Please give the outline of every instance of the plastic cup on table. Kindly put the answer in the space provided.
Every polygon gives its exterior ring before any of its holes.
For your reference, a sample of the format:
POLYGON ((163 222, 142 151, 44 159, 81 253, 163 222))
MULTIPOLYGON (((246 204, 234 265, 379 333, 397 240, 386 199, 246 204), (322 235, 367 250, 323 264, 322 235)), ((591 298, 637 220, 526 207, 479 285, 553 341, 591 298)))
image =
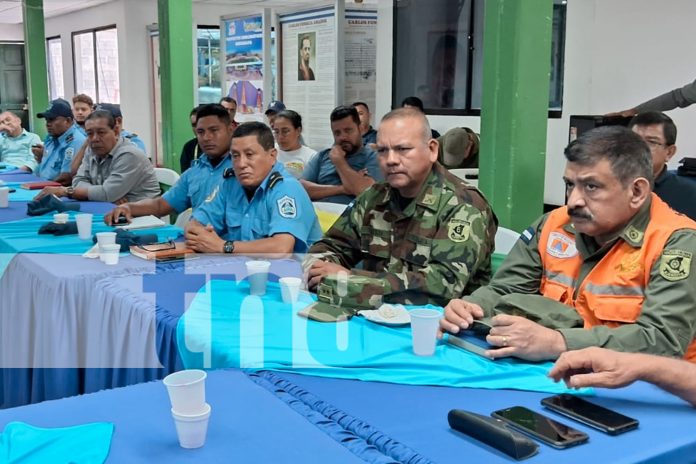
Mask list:
POLYGON ((409 311, 411 320, 411 324, 413 344, 413 353, 420 356, 431 356, 434 354, 437 338, 437 333, 439 322, 442 316, 439 311, 432 309, 416 309, 409 311))
POLYGON ((292 304, 298 301, 299 293, 301 288, 302 280, 296 277, 281 277, 279 281, 281 292, 282 301, 287 304, 292 304))
POLYGON ((120 253, 121 246, 118 244, 107 244, 102 246, 102 250, 103 252, 99 255, 102 256, 103 254, 103 262, 108 265, 114 265, 118 264, 120 253))
POLYGON ((76 215, 76 222, 78 230, 79 238, 83 240, 89 240, 92 236, 92 227, 93 215, 89 213, 82 213, 76 215))
POLYGON ((182 448, 190 449, 199 448, 205 444, 209 419, 211 411, 211 406, 205 402, 203 412, 196 414, 189 415, 177 413, 172 407, 171 412, 175 422, 179 443, 182 448))
POLYGON ((268 273, 271 265, 270 261, 258 261, 252 260, 246 262, 246 266, 250 289, 250 294, 261 296, 266 293, 266 289, 268 277, 268 273))
POLYGON ((104 245, 115 244, 116 234, 115 232, 101 232, 96 234, 98 247, 99 249, 100 260, 104 262, 104 248, 103 250, 104 245))
POLYGON ((207 374, 204 370, 192 369, 175 372, 164 378, 163 382, 167 389, 172 407, 172 411, 180 415, 187 416, 195 416, 204 413, 207 407, 205 399, 205 381, 207 374))
POLYGON ((65 224, 68 222, 69 216, 67 213, 55 213, 53 216, 53 222, 56 224, 65 224))
POLYGON ((9 188, 7 187, 1 187, 0 190, 0 208, 7 208, 9 205, 9 188))

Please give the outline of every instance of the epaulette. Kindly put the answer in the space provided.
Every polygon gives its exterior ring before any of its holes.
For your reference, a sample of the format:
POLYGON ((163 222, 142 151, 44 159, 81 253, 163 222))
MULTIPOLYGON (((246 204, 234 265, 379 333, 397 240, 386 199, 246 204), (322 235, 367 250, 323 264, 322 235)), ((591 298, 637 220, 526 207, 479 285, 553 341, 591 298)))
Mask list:
POLYGON ((223 171, 223 178, 226 179, 230 178, 235 176, 234 169, 231 167, 227 168, 223 171))
POLYGON ((65 140, 67 144, 68 143, 71 143, 74 139, 74 134, 71 134, 67 136, 65 140))
POLYGON ((130 139, 137 137, 138 137, 138 135, 134 133, 130 133, 124 137, 130 139))
POLYGON ((283 176, 278 171, 274 171, 270 176, 269 178, 268 185, 268 190, 272 189, 276 184, 282 181, 283 181, 283 176))

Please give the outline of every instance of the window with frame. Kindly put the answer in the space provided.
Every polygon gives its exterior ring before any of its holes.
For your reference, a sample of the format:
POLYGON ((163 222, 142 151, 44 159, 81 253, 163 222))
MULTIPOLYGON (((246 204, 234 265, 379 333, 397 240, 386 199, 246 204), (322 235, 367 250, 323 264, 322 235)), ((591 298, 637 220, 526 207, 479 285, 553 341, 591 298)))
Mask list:
POLYGON ((219 26, 198 26, 197 31, 197 44, 196 48, 197 70, 198 84, 197 82, 199 104, 208 103, 218 103, 222 95, 222 87, 220 77, 220 33, 219 26))
MULTIPOLYGON (((417 96, 423 101, 426 113, 448 115, 479 115, 481 106, 483 65, 483 33, 485 0, 394 0, 394 44, 392 102, 394 107, 400 106, 403 99, 409 96, 417 96)), ((551 54, 551 73, 549 103, 550 115, 559 117, 562 107, 563 71, 565 40, 566 0, 554 0, 551 54)))
POLYGON ((46 38, 47 61, 49 84, 49 91, 51 100, 65 97, 63 72, 62 49, 61 39, 60 36, 57 37, 46 38))
POLYGON ((83 93, 92 97, 96 102, 120 104, 119 62, 118 51, 118 38, 116 26, 106 26, 107 27, 72 33, 75 93, 83 93))

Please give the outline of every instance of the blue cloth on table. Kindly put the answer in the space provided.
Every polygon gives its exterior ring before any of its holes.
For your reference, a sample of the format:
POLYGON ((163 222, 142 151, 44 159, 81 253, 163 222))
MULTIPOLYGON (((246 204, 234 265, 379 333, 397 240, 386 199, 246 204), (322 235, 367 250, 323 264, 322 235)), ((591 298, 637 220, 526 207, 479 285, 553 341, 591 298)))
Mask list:
MULTIPOLYGON (((52 221, 52 217, 46 216, 39 216, 0 224, 0 253, 18 253, 22 252, 72 254, 82 254, 94 245, 89 241, 85 241, 74 235, 57 237, 51 236, 38 235, 38 231, 41 226, 52 221)), ((182 232, 181 228, 169 225, 159 228, 134 231, 135 234, 157 233, 158 240, 163 241, 180 236, 182 232)), ((93 218, 93 233, 109 231, 114 231, 114 228, 103 223, 103 216, 95 214, 93 218)), ((69 212, 69 220, 74 221, 77 213, 69 212)))
POLYGON ((248 283, 211 280, 206 288, 200 290, 178 323, 177 336, 179 353, 186 368, 206 368, 239 367, 285 371, 318 376, 421 385, 434 385, 499 389, 504 388, 551 392, 569 391, 561 384, 556 384, 546 376, 552 363, 529 363, 514 359, 488 360, 440 342, 433 357, 420 357, 413 354, 410 328, 381 326, 357 316, 347 322, 332 324, 306 320, 295 313, 313 301, 309 294, 302 294, 300 301, 292 308, 282 302, 278 285, 270 282, 265 297, 250 296, 248 283))
POLYGON ((18 168, 14 166, 2 166, 4 167, 0 167, 0 173, 3 174, 11 173, 12 172, 18 170, 18 168))
POLYGON ((9 194, 9 201, 28 201, 26 202, 32 201, 35 196, 40 192, 36 190, 30 190, 19 188, 12 186, 17 190, 9 194))
POLYGON ((7 424, 3 432, 0 436, 0 461, 7 463, 41 464, 49 462, 60 462, 81 464, 104 463, 108 457, 114 426, 110 423, 94 423, 70 427, 50 429, 36 427, 20 422, 12 422, 7 424))

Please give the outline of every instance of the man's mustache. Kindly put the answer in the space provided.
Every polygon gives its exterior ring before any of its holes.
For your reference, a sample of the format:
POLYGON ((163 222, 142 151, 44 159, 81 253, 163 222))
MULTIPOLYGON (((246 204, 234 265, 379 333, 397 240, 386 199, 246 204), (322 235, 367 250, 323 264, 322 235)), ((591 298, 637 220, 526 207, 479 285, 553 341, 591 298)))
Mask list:
POLYGON ((592 218, 593 217, 589 214, 584 212, 583 211, 576 208, 569 208, 568 211, 569 216, 572 217, 580 219, 591 220, 592 218))

